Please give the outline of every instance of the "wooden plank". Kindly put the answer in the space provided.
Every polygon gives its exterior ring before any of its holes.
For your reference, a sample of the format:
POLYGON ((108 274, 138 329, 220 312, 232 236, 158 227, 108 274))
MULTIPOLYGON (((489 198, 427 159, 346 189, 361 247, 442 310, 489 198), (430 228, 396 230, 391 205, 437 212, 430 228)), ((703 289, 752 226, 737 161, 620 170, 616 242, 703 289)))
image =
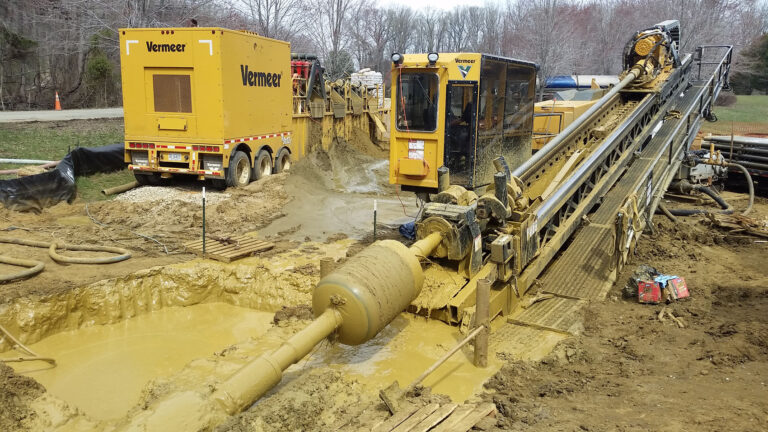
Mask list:
MULTIPOLYGON (((206 245, 206 250, 205 257, 225 262, 230 262, 237 259, 252 255, 255 253, 270 249, 275 246, 273 243, 264 241, 252 236, 241 236, 230 238, 235 244, 223 243, 213 239, 209 239, 206 245)), ((199 256, 202 256, 202 239, 185 244, 185 247, 199 256)))
POLYGON ((417 411, 417 407, 413 406, 408 406, 403 409, 376 426, 372 430, 372 432, 388 432, 399 425, 417 411))
MULTIPOLYGON (((220 241, 215 239, 207 238, 206 243, 207 246, 213 246, 217 245, 228 246, 235 246, 238 244, 242 245, 245 244, 250 244, 256 242, 262 242, 263 240, 253 236, 243 236, 239 237, 228 238, 229 241, 220 241)), ((188 242, 183 245, 186 247, 190 247, 195 248, 202 247, 202 240, 197 240, 192 242, 188 242)))
POLYGON ((450 428, 451 430, 457 432, 465 432, 469 430, 482 419, 496 412, 496 408, 494 404, 490 403, 486 403, 479 406, 468 414, 460 421, 450 428))
POLYGON ((239 245, 229 245, 224 249, 229 252, 236 252, 240 250, 248 250, 262 247, 272 244, 270 243, 259 241, 255 241, 257 242, 242 243, 239 245))
POLYGON ((260 247, 254 248, 250 248, 246 250, 234 252, 230 252, 220 253, 222 255, 230 258, 234 258, 250 256, 255 253, 265 251, 271 249, 274 245, 265 245, 260 247))
POLYGON ((455 410, 458 405, 456 404, 448 404, 441 407, 435 411, 429 416, 412 428, 411 428, 409 432, 426 432, 441 422, 447 417, 455 410))
POLYGON ((476 407, 475 405, 463 405, 456 408, 447 419, 446 419, 435 428, 431 431, 436 432, 454 432, 454 426, 466 417, 469 413, 473 411, 476 407))
MULTIPOLYGON (((258 237, 254 236, 238 236, 236 237, 230 237, 229 240, 237 242, 242 242, 252 240, 262 241, 258 237)), ((195 240, 190 242, 184 243, 184 247, 202 247, 202 239, 198 239, 200 240, 195 240)), ((206 241, 207 245, 216 244, 223 244, 218 240, 211 237, 206 237, 206 241)))
MULTIPOLYGON (((261 240, 257 239, 238 240, 234 239, 235 243, 224 243, 216 241, 208 242, 205 249, 214 251, 232 248, 235 249, 245 248, 251 245, 257 245, 255 244, 266 243, 261 240)), ((202 243, 198 246, 194 246, 195 249, 202 249, 202 243)))
MULTIPOLYGON (((213 251, 218 250, 232 246, 233 245, 223 244, 215 241, 211 241, 206 244, 206 250, 209 251, 213 251)), ((196 246, 187 246, 187 247, 192 249, 201 250, 202 252, 202 242, 200 245, 196 246)))
POLYGON ((218 252, 227 255, 236 255, 245 252, 247 253, 259 250, 264 250, 273 247, 274 245, 270 243, 255 243, 257 244, 248 245, 243 247, 237 248, 229 248, 218 252))
POLYGON ((441 405, 434 403, 425 406, 412 415, 405 421, 393 429, 392 428, 392 432, 405 432, 410 431, 412 427, 418 424, 437 410, 441 405))

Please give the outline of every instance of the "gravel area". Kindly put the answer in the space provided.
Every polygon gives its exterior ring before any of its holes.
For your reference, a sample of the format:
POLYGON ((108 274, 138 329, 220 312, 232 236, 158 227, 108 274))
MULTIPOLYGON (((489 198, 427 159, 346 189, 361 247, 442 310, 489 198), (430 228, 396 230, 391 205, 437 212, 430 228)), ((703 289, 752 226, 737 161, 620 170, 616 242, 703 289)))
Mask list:
MULTIPOLYGON (((131 190, 121 194, 114 199, 115 201, 126 202, 145 202, 168 201, 174 201, 192 203, 201 203, 202 195, 201 190, 191 190, 172 187, 154 186, 143 186, 131 190)), ((226 200, 231 197, 230 193, 206 190, 206 205, 213 205, 226 200)))

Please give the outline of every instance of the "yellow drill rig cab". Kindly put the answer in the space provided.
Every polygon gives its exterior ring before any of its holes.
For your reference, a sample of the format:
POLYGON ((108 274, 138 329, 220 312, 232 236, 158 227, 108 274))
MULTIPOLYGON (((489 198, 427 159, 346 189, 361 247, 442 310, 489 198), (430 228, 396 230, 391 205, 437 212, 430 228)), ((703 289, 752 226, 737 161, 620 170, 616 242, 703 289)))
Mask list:
POLYGON ((493 159, 503 156, 510 165, 517 165, 531 156, 531 137, 537 65, 530 62, 477 53, 452 53, 402 54, 396 53, 392 55, 391 94, 392 99, 390 145, 390 183, 401 185, 402 189, 424 195, 438 192, 438 170, 450 172, 450 184, 475 190, 492 183, 494 172, 493 159))

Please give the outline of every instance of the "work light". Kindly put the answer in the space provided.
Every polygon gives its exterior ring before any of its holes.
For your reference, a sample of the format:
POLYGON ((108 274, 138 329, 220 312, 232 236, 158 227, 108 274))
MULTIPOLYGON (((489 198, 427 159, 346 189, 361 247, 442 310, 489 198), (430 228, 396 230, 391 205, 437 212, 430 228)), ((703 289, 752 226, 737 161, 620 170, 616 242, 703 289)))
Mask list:
POLYGON ((401 64, 403 61, 403 55, 399 53, 394 53, 391 55, 391 59, 394 64, 401 64))
POLYGON ((429 53, 427 58, 428 58, 429 63, 433 65, 434 64, 438 61, 439 56, 438 53, 432 52, 434 53, 429 53))

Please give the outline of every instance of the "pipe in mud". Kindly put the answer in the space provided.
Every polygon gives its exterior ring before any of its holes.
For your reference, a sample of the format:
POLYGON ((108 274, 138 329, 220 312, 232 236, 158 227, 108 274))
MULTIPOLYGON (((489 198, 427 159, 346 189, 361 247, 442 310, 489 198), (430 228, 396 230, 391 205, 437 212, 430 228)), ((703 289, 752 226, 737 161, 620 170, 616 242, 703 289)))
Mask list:
POLYGON ((321 280, 313 294, 313 309, 316 315, 315 320, 273 352, 249 362, 223 383, 212 397, 224 411, 231 415, 237 413, 257 400, 281 381, 283 371, 304 357, 322 340, 337 331, 339 342, 350 345, 359 345, 373 338, 417 297, 423 285, 424 277, 418 257, 430 254, 442 242, 442 235, 436 232, 415 243, 410 249, 397 241, 385 240, 375 243, 354 256, 341 267, 321 280))

